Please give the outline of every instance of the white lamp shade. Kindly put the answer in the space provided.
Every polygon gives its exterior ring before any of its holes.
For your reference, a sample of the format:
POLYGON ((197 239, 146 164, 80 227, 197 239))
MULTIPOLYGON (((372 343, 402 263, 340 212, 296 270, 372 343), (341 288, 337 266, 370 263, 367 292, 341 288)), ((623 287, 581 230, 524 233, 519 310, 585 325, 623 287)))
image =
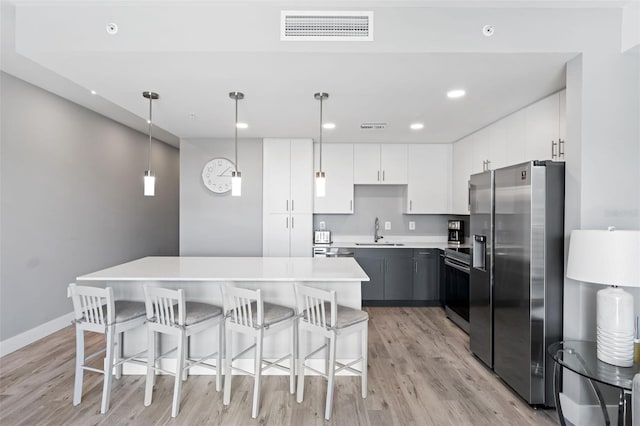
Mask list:
POLYGON ((579 281, 609 285, 640 287, 640 231, 632 230, 575 230, 571 232, 567 270, 567 277, 579 281))
POLYGON ((323 172, 316 172, 315 182, 316 196, 317 197, 325 197, 326 195, 326 180, 325 173, 323 172))
POLYGON ((151 175, 150 173, 146 173, 144 177, 144 196, 155 196, 155 176, 151 175))
POLYGON ((231 182, 232 186, 231 195, 234 196, 241 196, 241 172, 235 171, 233 171, 232 174, 231 182))

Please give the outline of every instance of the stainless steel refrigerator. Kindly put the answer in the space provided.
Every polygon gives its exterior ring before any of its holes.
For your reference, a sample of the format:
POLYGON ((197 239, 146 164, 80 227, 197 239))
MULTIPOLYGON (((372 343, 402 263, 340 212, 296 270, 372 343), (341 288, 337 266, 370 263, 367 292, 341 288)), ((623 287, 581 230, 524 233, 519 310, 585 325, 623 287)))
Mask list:
POLYGON ((545 161, 533 161, 471 176, 469 187, 470 213, 470 231, 473 250, 470 278, 470 346, 473 353, 515 391, 530 404, 553 406, 552 373, 553 364, 545 349, 552 343, 562 339, 564 206, 564 163, 545 161))

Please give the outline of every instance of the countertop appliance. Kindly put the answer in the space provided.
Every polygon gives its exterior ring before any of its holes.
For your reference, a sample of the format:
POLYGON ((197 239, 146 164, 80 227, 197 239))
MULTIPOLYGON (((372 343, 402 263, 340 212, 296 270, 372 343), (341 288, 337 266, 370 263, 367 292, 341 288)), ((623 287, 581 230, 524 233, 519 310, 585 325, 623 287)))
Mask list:
POLYGON ((314 233, 314 244, 330 244, 332 243, 331 238, 331 231, 327 230, 315 230, 314 233))
POLYGON ((464 222, 460 220, 448 220, 448 243, 457 244, 464 243, 464 222))
POLYGON ((470 347, 473 354, 530 404, 553 406, 553 364, 546 350, 551 343, 562 340, 564 210, 564 163, 548 161, 533 161, 470 176, 470 230, 473 256, 470 277, 470 313, 469 317, 470 347))
POLYGON ((444 272, 445 312, 447 317, 466 332, 469 333, 469 277, 471 254, 470 248, 446 248, 444 251, 444 272))

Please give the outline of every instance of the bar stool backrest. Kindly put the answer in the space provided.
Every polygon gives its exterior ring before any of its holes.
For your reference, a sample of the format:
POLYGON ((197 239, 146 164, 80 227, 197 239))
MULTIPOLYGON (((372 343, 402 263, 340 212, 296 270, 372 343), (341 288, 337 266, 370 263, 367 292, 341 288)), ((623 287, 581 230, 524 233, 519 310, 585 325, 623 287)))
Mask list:
POLYGON ((86 286, 77 286, 74 282, 68 285, 68 297, 71 297, 74 310, 75 322, 82 324, 84 328, 97 331, 104 333, 105 327, 115 322, 115 314, 113 293, 113 289, 109 287, 105 288, 101 288, 86 286), (106 306, 106 313, 103 307, 106 306))
POLYGON ((147 320, 160 325, 171 327, 180 326, 184 326, 186 321, 186 314, 184 293, 182 289, 174 290, 163 288, 153 287, 144 285, 145 299, 145 304, 147 320))
POLYGON ((261 289, 253 290, 235 287, 228 285, 222 287, 225 311, 230 317, 232 322, 238 325, 253 328, 261 326, 264 322, 263 303, 261 289), (254 308, 256 311, 256 323, 254 323, 253 314, 254 308), (251 305, 255 302, 255 306, 251 305))
POLYGON ((327 291, 306 286, 296 283, 295 288, 298 311, 302 314, 302 320, 311 325, 326 329, 333 327, 337 321, 337 314, 336 291, 327 291), (330 318, 327 318, 326 308, 328 304, 330 308, 330 318))

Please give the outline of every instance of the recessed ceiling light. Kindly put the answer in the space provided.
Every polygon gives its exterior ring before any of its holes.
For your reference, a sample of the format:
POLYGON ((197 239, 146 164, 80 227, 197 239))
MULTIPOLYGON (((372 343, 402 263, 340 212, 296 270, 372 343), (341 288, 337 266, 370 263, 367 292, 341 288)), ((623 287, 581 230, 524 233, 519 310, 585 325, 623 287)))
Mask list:
POLYGON ((247 123, 239 122, 235 124, 238 129, 247 129, 249 127, 247 123))
POLYGON ((410 126, 411 129, 414 130, 420 130, 424 128, 424 124, 422 123, 412 123, 410 126))
POLYGON ((324 129, 335 129, 336 125, 333 123, 324 123, 323 126, 324 129))
POLYGON ((464 89, 457 89, 447 92, 447 97, 450 98, 459 98, 465 96, 466 92, 464 89))
POLYGON ((98 93, 94 90, 92 90, 89 92, 93 95, 96 95, 98 93))

